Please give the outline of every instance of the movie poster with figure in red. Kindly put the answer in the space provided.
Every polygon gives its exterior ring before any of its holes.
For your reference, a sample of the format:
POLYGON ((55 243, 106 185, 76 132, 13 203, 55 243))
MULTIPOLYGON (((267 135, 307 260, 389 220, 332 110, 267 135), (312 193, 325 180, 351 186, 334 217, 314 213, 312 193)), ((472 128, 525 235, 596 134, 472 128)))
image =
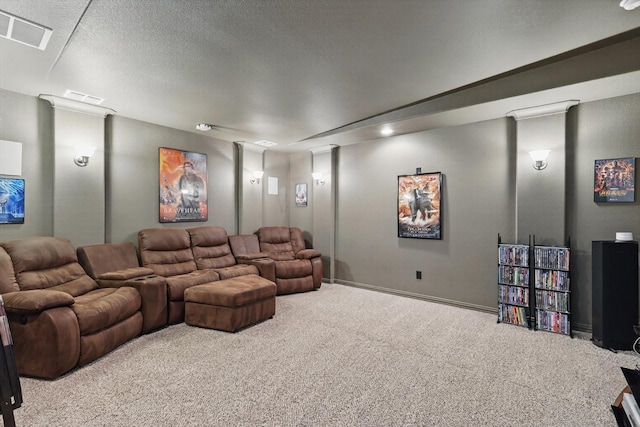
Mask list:
POLYGON ((161 223, 200 221, 207 221, 208 217, 207 190, 207 158, 206 154, 190 152, 167 148, 159 148, 159 219, 161 223))
POLYGON ((594 202, 635 202, 635 193, 634 189, 635 183, 635 157, 625 158, 595 160, 594 173, 594 202))
POLYGON ((442 175, 439 171, 435 173, 420 173, 413 175, 406 175, 398 176, 398 237, 405 238, 441 239, 441 191, 442 175))

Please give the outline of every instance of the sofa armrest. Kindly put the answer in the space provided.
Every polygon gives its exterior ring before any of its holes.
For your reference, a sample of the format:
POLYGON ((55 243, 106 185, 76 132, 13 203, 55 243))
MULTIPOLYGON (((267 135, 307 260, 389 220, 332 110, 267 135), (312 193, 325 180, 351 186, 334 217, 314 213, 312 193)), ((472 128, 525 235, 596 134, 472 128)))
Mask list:
POLYGON ((269 258, 264 258, 248 259, 238 258, 237 260, 238 264, 248 264, 256 266, 258 268, 260 276, 271 281, 275 283, 275 261, 269 258))
POLYGON ((251 260, 263 258, 269 258, 269 257, 268 253, 264 252, 256 252, 258 253, 242 254, 235 255, 236 260, 251 260))
POLYGON ((7 313, 16 314, 26 314, 39 313, 52 308, 61 307, 67 307, 74 304, 74 298, 70 295, 64 292, 48 290, 27 290, 25 291, 20 291, 7 293, 3 295, 5 309, 7 313))
POLYGON ((321 256, 321 254, 318 250, 314 249, 303 249, 296 253, 295 257, 298 259, 309 259, 316 258, 321 256))
POLYGON ((129 268, 111 272, 107 272, 99 275, 97 279, 102 280, 127 280, 147 276, 153 275, 154 273, 152 269, 145 267, 136 267, 134 268, 129 268))

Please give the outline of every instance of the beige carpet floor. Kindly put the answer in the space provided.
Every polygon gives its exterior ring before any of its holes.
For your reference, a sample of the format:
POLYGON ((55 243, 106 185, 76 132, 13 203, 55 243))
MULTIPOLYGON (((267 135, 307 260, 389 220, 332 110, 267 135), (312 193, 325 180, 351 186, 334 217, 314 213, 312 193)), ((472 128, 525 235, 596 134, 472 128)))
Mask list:
POLYGON ((324 284, 319 291, 278 297, 275 318, 233 334, 178 324, 136 339, 91 364, 53 381, 22 378, 24 405, 15 412, 17 426, 613 426, 615 421, 608 408, 625 384, 620 366, 634 368, 640 360, 634 353, 614 353, 597 347, 589 341, 497 323, 495 315, 335 284, 324 284))

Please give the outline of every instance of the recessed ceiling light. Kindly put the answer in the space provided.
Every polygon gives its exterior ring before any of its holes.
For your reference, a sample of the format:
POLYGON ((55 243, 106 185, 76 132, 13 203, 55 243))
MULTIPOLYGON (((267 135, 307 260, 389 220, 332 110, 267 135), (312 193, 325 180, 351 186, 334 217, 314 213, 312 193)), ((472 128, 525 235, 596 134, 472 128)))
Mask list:
POLYGON ((639 7, 640 5, 640 0, 623 0, 620 2, 620 6, 629 11, 639 7))
POLYGON ((385 126, 381 129, 380 133, 384 136, 388 136, 394 133, 394 130, 389 126, 385 126))
POLYGON ((200 131, 209 131, 212 129, 212 125, 205 123, 200 123, 196 125, 196 129, 200 131))
POLYGON ((39 24, 34 23, 22 18, 15 16, 0 10, 0 37, 6 38, 41 50, 45 50, 52 34, 52 30, 39 24))

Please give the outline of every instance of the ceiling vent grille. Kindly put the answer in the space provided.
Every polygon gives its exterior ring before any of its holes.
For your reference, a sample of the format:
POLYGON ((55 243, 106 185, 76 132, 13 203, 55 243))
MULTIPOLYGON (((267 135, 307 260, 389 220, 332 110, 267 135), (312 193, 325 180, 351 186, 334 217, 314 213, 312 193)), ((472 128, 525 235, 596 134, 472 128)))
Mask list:
POLYGON ((261 146, 267 147, 271 147, 277 145, 277 143, 266 140, 262 140, 254 142, 254 144, 261 146))
POLYGON ((64 97, 73 100, 81 102, 89 103, 95 105, 100 105, 105 99, 94 96, 71 90, 67 90, 64 95, 64 97))
POLYGON ((52 30, 43 26, 15 16, 0 10, 0 37, 6 38, 41 50, 45 50, 52 34, 52 30))

